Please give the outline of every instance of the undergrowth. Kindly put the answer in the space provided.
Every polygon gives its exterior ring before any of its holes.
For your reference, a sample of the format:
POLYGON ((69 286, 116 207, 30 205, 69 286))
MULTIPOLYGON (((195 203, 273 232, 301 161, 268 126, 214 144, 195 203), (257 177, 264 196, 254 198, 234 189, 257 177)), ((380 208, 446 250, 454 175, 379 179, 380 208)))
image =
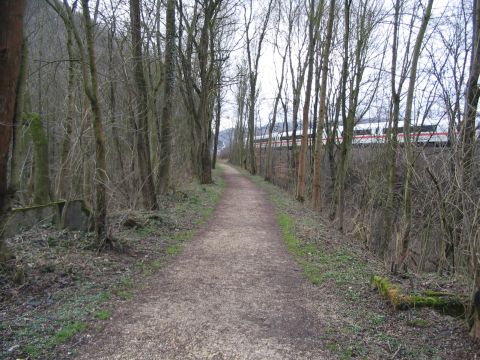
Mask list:
POLYGON ((240 170, 267 193, 275 207, 279 224, 286 246, 301 268, 306 279, 315 286, 322 288, 323 300, 328 299, 328 319, 323 332, 317 335, 325 342, 325 349, 331 353, 332 358, 345 359, 359 358, 366 359, 400 358, 409 359, 451 358, 452 354, 457 358, 467 358, 475 350, 467 350, 455 335, 446 335, 445 329, 454 325, 458 327, 463 326, 452 319, 438 316, 427 309, 417 309, 406 312, 396 312, 373 291, 370 285, 371 275, 384 273, 384 266, 367 253, 354 239, 346 237, 333 230, 331 225, 306 205, 298 202, 288 193, 258 176, 252 176, 240 170), (418 330, 426 335, 419 336, 418 330))
POLYGON ((92 238, 91 234, 69 232, 46 228, 37 229, 10 240, 10 247, 16 254, 19 264, 26 269, 26 281, 20 288, 13 285, 0 289, 0 359, 44 359, 63 358, 62 351, 75 351, 67 345, 87 329, 94 331, 114 315, 114 307, 118 302, 132 299, 141 287, 142 280, 158 271, 173 257, 181 253, 185 242, 192 239, 201 225, 210 217, 223 192, 225 185, 220 168, 213 173, 215 183, 211 185, 192 184, 187 188, 159 199, 161 210, 153 212, 134 211, 129 214, 138 226, 127 228, 121 225, 124 213, 110 219, 110 223, 119 225, 113 226, 117 250, 97 253, 90 245, 92 238))

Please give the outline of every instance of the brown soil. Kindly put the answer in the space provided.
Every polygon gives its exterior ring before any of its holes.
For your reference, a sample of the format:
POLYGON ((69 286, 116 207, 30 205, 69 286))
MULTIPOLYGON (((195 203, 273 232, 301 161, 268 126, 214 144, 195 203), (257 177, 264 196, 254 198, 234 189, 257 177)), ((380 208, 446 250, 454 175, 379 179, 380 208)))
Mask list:
POLYGON ((209 222, 195 240, 186 245, 184 252, 158 275, 152 278, 147 285, 143 294, 132 302, 118 309, 111 323, 100 335, 96 335, 79 349, 80 359, 313 359, 330 358, 321 342, 322 325, 329 322, 329 312, 319 300, 320 289, 313 286, 302 276, 299 268, 283 243, 272 205, 261 190, 231 167, 226 166, 225 173, 227 188, 223 198, 209 222))

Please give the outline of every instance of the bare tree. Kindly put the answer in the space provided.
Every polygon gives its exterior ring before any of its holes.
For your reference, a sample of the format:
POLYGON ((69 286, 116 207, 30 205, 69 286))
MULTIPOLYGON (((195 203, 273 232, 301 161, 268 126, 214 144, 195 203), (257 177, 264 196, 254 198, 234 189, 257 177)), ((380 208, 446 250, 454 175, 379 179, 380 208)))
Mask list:
MULTIPOLYGON (((107 234, 107 213, 106 186, 108 178, 106 164, 105 141, 102 112, 100 106, 99 90, 97 70, 94 41, 94 25, 92 22, 89 5, 89 0, 83 0, 81 1, 85 35, 85 45, 83 42, 76 24, 74 10, 69 4, 67 0, 64 0, 63 5, 56 1, 45 0, 54 9, 64 22, 65 26, 70 28, 74 36, 76 44, 78 49, 81 66, 84 91, 88 99, 93 116, 93 126, 95 142, 95 228, 98 244, 101 248, 108 239, 107 234)), ((77 4, 75 1, 73 4, 74 8, 77 4)))
POLYGON ((311 95, 314 67, 314 57, 317 39, 319 30, 320 18, 323 11, 324 4, 321 0, 316 10, 315 5, 313 0, 310 0, 309 9, 309 18, 308 37, 309 39, 307 56, 308 70, 304 104, 303 111, 303 124, 302 131, 301 148, 299 156, 298 167, 297 187, 296 196, 297 200, 303 202, 305 195, 305 178, 306 170, 305 166, 306 162, 308 138, 309 118, 311 95))
MULTIPOLYGON (((368 52, 372 38, 372 34, 380 19, 378 12, 377 4, 368 0, 360 2, 357 6, 357 15, 355 18, 356 23, 354 29, 354 45, 350 55, 350 38, 351 28, 350 21, 352 4, 349 0, 344 2, 344 57, 342 67, 341 82, 338 102, 336 111, 342 113, 343 132, 338 165, 335 173, 334 198, 330 216, 333 218, 338 215, 339 221, 339 229, 343 232, 344 224, 345 192, 345 186, 350 155, 351 154, 355 123, 362 118, 369 105, 363 112, 358 110, 361 87, 365 71, 367 66, 368 52), (353 59, 350 66, 350 57, 353 59), (347 91, 347 82, 349 86, 347 91)), ((376 95, 376 88, 374 88, 367 104, 370 104, 373 99, 376 95)), ((379 76, 375 84, 378 89, 379 76)))
POLYGON ((433 4, 433 0, 429 0, 425 9, 419 31, 416 38, 411 61, 410 76, 407 95, 404 122, 404 135, 406 158, 406 174, 404 186, 404 228, 398 253, 395 268, 399 268, 404 264, 408 251, 410 240, 410 236, 412 225, 412 210, 411 185, 414 168, 414 158, 411 135, 411 124, 415 85, 417 74, 417 69, 424 38, 425 34, 430 18, 433 4))
MULTIPOLYGON (((292 133, 291 137, 292 153, 291 160, 289 164, 294 173, 297 166, 298 151, 297 144, 298 117, 301 101, 301 96, 305 78, 306 71, 309 63, 308 48, 308 27, 305 27, 302 21, 302 12, 304 8, 301 1, 292 1, 292 5, 289 9, 289 13, 288 17, 289 21, 292 26, 295 24, 295 29, 292 29, 297 37, 297 49, 294 49, 294 45, 293 41, 288 42, 289 64, 292 92, 292 133), (303 56, 305 46, 307 46, 307 54, 303 56), (296 63, 294 66, 294 53, 296 53, 296 63)), ((293 33, 291 38, 294 38, 293 33)))
POLYGON ((264 17, 259 28, 255 28, 253 35, 250 33, 253 19, 254 10, 252 4, 252 0, 250 0, 249 10, 249 14, 247 18, 247 10, 244 8, 246 46, 248 66, 249 78, 248 117, 248 154, 249 170, 251 174, 256 174, 257 172, 254 142, 255 132, 255 108, 257 93, 258 68, 261 55, 262 47, 269 21, 275 1, 276 0, 269 0, 265 12, 264 17), (256 47, 253 43, 253 36, 257 36, 256 41, 256 47))
POLYGON ((322 69, 320 93, 318 122, 315 143, 314 167, 312 201, 312 205, 315 210, 320 210, 321 200, 321 166, 322 158, 323 136, 326 112, 327 81, 328 77, 328 67, 330 54, 330 50, 332 42, 333 27, 335 14, 335 1, 331 0, 329 3, 329 12, 327 24, 325 42, 322 57, 322 69))
MULTIPOLYGON (((387 194, 385 204, 385 220, 383 245, 380 253, 384 254, 393 235, 394 219, 394 214, 396 209, 395 192, 395 188, 397 180, 397 162, 398 140, 398 126, 400 114, 400 110, 401 94, 403 86, 407 78, 409 61, 406 55, 399 73, 397 72, 399 53, 398 55, 399 39, 399 35, 404 0, 396 0, 394 6, 394 13, 391 68, 391 100, 388 129, 386 134, 387 166, 387 194)), ((411 38, 413 33, 414 17, 412 17, 409 28, 409 31, 405 47, 405 54, 409 53, 411 38)))
POLYGON ((179 7, 182 11, 181 16, 186 32, 186 41, 184 46, 179 48, 181 72, 183 82, 181 88, 184 101, 190 115, 191 124, 190 128, 192 143, 191 153, 197 176, 202 184, 212 183, 212 176, 211 172, 212 166, 211 152, 213 109, 213 103, 217 78, 216 69, 215 39, 218 34, 218 27, 222 25, 220 18, 221 14, 224 9, 222 0, 210 0, 204 1, 196 0, 188 13, 181 2, 179 7))
MULTIPOLYGON (((284 85, 285 79, 285 68, 288 49, 290 45, 293 24, 292 17, 288 16, 288 22, 286 38, 284 39, 285 43, 285 47, 283 53, 280 53, 278 35, 280 30, 278 29, 274 44, 276 50, 279 54, 282 60, 281 61, 280 80, 277 79, 277 83, 278 91, 275 97, 272 116, 268 129, 268 137, 267 152, 265 170, 265 181, 271 181, 272 179, 273 155, 272 154, 272 136, 276 123, 278 108, 284 85)), ((282 17, 282 5, 280 2, 278 18, 282 17)), ((292 2, 289 2, 289 12, 291 14, 292 2)), ((280 28, 280 21, 278 21, 279 26, 280 28)))
POLYGON ((147 87, 143 67, 142 43, 140 17, 140 4, 139 0, 130 0, 130 11, 131 29, 133 53, 134 69, 134 75, 137 93, 137 101, 139 109, 138 114, 138 125, 137 130, 138 134, 137 149, 138 164, 140 175, 140 179, 144 206, 148 209, 158 209, 152 172, 149 137, 148 114, 148 102, 147 87))
MULTIPOLYGON (((461 129, 462 152, 460 166, 461 182, 463 190, 461 200, 465 226, 463 230, 464 236, 472 234, 471 228, 474 223, 475 217, 469 221, 465 221, 469 213, 473 213, 474 209, 469 198, 474 190, 474 161, 476 136, 475 129, 480 91, 478 84, 480 76, 480 5, 477 0, 473 0, 473 33, 472 40, 473 48, 470 61, 470 69, 467 83, 463 121, 461 129)), ((480 338, 480 267, 478 229, 474 235, 476 238, 470 240, 471 246, 471 259, 475 290, 472 303, 472 317, 471 335, 475 338, 480 338)))
MULTIPOLYGON (((7 178, 8 159, 13 126, 14 124, 17 83, 21 64, 21 53, 23 38, 23 15, 25 7, 25 1, 21 0, 6 0, 0 2, 0 32, 3 36, 0 39, 0 219, 3 217, 9 205, 9 200, 7 178)), ((8 258, 8 253, 3 238, 2 231, 0 231, 0 264, 3 264, 8 258)))
POLYGON ((166 11, 166 37, 165 60, 165 73, 164 94, 161 123, 160 148, 160 164, 158 178, 160 193, 165 193, 168 189, 170 185, 172 148, 171 149, 172 135, 171 128, 172 118, 173 96, 175 82, 176 64, 175 60, 176 54, 175 32, 176 28, 175 21, 175 0, 168 0, 166 11))

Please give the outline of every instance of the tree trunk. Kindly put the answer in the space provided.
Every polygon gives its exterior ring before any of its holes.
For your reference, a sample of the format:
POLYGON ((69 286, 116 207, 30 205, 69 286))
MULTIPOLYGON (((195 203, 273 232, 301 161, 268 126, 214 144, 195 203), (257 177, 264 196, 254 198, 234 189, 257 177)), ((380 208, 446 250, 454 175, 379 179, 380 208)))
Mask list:
POLYGON ((68 63, 67 88, 67 103, 66 116, 64 124, 65 132, 62 145, 61 158, 61 165, 59 179, 59 189, 58 194, 60 198, 67 199, 69 184, 72 182, 67 180, 68 156, 70 151, 72 127, 74 119, 73 118, 75 99, 74 89, 75 87, 75 69, 73 45, 73 34, 70 27, 66 26, 67 36, 67 50, 69 62, 68 63))
MULTIPOLYGON (((21 63, 21 53, 23 38, 23 16, 25 5, 25 0, 1 0, 0 5, 0 42, 0 148, 0 226, 3 222, 4 214, 9 205, 9 199, 7 177, 8 161, 13 124, 15 116, 15 109, 17 84, 21 63)), ((0 234, 0 264, 4 263, 9 257, 7 249, 3 239, 2 231, 0 234)))
POLYGON ((82 0, 83 13, 85 24, 85 32, 90 80, 90 84, 88 84, 88 80, 84 79, 86 93, 89 100, 93 116, 93 125, 95 141, 95 158, 96 162, 95 167, 95 195, 96 199, 95 210, 95 228, 98 242, 102 247, 107 239, 107 235, 106 230, 107 226, 106 187, 107 181, 105 145, 105 140, 102 115, 99 102, 97 74, 93 33, 93 25, 90 17, 89 4, 89 0, 82 0))
POLYGON ((312 205, 315 210, 319 211, 321 203, 321 169, 323 140, 323 133, 325 121, 326 111, 327 82, 328 78, 328 66, 330 51, 332 40, 333 27, 335 11, 335 0, 330 0, 329 7, 329 13, 327 25, 327 31, 325 41, 325 47, 322 56, 322 72, 320 96, 319 110, 319 114, 315 145, 314 169, 313 182, 312 205))
POLYGON ((138 136, 137 149, 138 165, 143 201, 145 208, 150 210, 154 209, 158 209, 158 204, 156 198, 151 162, 149 138, 148 117, 148 100, 147 87, 143 67, 143 59, 141 35, 140 5, 139 0, 130 0, 130 9, 131 31, 133 51, 134 72, 137 94, 137 105, 139 106, 138 119, 138 136))
MULTIPOLYGON (((473 212, 472 207, 466 198, 474 193, 474 160, 476 140, 475 127, 480 91, 478 84, 480 73, 480 7, 478 0, 474 0, 473 13, 473 49, 471 57, 469 78, 467 84, 464 115, 461 133, 461 147, 462 151, 461 156, 460 170, 462 185, 462 202, 463 216, 473 212)), ((479 249, 478 240, 470 239, 472 271, 474 275, 474 280, 475 290, 472 301, 471 328, 470 335, 476 339, 480 339, 480 282, 479 249)), ((470 226, 475 226, 471 224, 468 226, 464 226, 462 230, 462 236, 467 237, 471 231, 470 226)))
POLYGON ((49 168, 48 145, 48 140, 44 130, 40 115, 35 113, 25 113, 26 119, 30 126, 30 132, 32 141, 34 145, 34 204, 47 204, 50 200, 50 185, 49 168))
POLYGON ((176 49, 175 38, 175 0, 168 0, 166 12, 166 38, 165 61, 165 70, 164 97, 161 122, 160 147, 160 163, 158 176, 159 188, 160 193, 163 194, 170 188, 171 164, 171 145, 172 135, 171 131, 172 115, 172 103, 175 80, 176 49))
POLYGON ((266 14, 260 29, 259 30, 259 37, 256 46, 256 53, 254 59, 252 52, 252 42, 248 32, 251 24, 253 11, 252 3, 250 0, 250 16, 246 26, 246 45, 248 65, 249 75, 249 83, 250 87, 248 109, 248 154, 249 170, 252 175, 257 174, 257 169, 254 144, 255 132, 255 107, 257 95, 257 85, 259 61, 261 56, 262 46, 271 14, 274 0, 269 0, 266 11, 266 14))
POLYGON ((398 130, 398 124, 400 109, 400 96, 397 92, 396 87, 396 71, 398 52, 398 38, 400 19, 401 1, 397 0, 395 4, 393 44, 392 49, 391 84, 391 105, 388 131, 386 135, 387 178, 387 195, 385 203, 385 211, 384 215, 385 221, 383 240, 380 250, 380 254, 384 256, 392 237, 395 206, 395 198, 396 172, 398 140, 397 136, 398 130))
MULTIPOLYGON (((267 152, 265 170, 265 181, 272 181, 273 162, 272 145, 272 137, 273 131, 275 127, 278 110, 278 107, 281 96, 282 91, 285 77, 285 68, 287 52, 289 44, 287 44, 284 51, 282 58, 281 76, 280 81, 278 85, 278 91, 277 95, 275 99, 272 117, 271 123, 268 130, 269 138, 268 136, 267 152)), ((290 38, 290 31, 288 35, 287 42, 290 38)))
MULTIPOLYGON (((318 31, 320 11, 317 14, 314 8, 314 1, 310 0, 309 21, 309 41, 307 58, 308 56, 308 70, 305 97, 303 109, 303 123, 302 132, 301 147, 299 155, 296 198, 298 201, 303 202, 305 198, 305 187, 306 163, 308 139, 309 116, 314 65, 314 56, 318 31)), ((319 9, 323 9, 323 1, 318 5, 319 9)))
POLYGON ((340 160, 336 174, 334 190, 334 203, 332 207, 334 211, 331 215, 332 219, 338 212, 339 218, 339 229, 343 232, 344 214, 344 203, 345 181, 348 163, 347 160, 353 140, 354 117, 350 118, 346 113, 347 112, 346 105, 347 90, 346 88, 348 75, 349 55, 350 23, 350 0, 344 0, 344 56, 342 68, 340 99, 342 112, 342 120, 343 126, 342 141, 340 155, 340 160))
POLYGON ((406 157, 406 176, 404 186, 404 230, 401 236, 401 242, 394 267, 398 269, 403 266, 408 254, 408 249, 410 241, 410 236, 412 225, 411 185, 414 168, 414 163, 412 143, 410 132, 413 105, 415 84, 416 80, 417 68, 423 41, 427 26, 430 19, 433 4, 433 0, 429 0, 423 18, 416 40, 412 56, 411 70, 406 103, 404 123, 404 137, 406 157))
POLYGON ((25 157, 26 137, 26 127, 23 120, 23 112, 27 111, 26 104, 26 85, 28 57, 28 51, 26 39, 25 38, 22 48, 22 58, 17 85, 15 112, 15 116, 14 120, 15 126, 13 127, 12 138, 12 154, 10 174, 10 186, 12 190, 18 192, 21 188, 21 173, 22 163, 25 157))
POLYGON ((220 86, 221 78, 221 72, 219 68, 218 72, 219 72, 217 85, 216 104, 216 115, 215 126, 214 143, 213 154, 212 165, 212 169, 215 169, 217 159, 218 143, 219 133, 220 129, 221 113, 221 84, 220 86))
POLYGON ((251 175, 256 175, 257 171, 255 152, 254 142, 255 136, 255 114, 256 92, 256 85, 257 75, 252 72, 250 75, 250 86, 248 114, 248 162, 249 164, 248 169, 251 175))
POLYGON ((340 232, 344 230, 345 188, 348 166, 352 149, 355 121, 356 121, 358 101, 361 84, 365 68, 365 60, 362 55, 367 47, 372 28, 367 25, 368 9, 366 1, 363 5, 363 8, 359 14, 357 29, 358 38, 355 46, 353 67, 354 73, 350 81, 350 90, 348 96, 346 89, 348 74, 350 27, 350 16, 351 0, 345 0, 345 17, 344 52, 345 54, 342 73, 342 80, 341 101, 343 124, 343 132, 339 163, 338 168, 335 172, 335 182, 334 203, 332 207, 333 214, 330 216, 338 215, 340 232), (348 97, 348 111, 347 108, 347 99, 348 97))

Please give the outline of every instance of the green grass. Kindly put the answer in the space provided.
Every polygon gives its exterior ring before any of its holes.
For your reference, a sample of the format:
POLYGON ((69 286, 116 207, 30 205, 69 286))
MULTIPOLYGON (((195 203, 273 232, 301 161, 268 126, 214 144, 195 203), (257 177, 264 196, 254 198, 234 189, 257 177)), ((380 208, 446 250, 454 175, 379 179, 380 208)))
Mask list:
MULTIPOLYGON (((370 273, 357 258, 354 254, 347 250, 340 247, 322 251, 318 244, 309 243, 307 239, 303 240, 297 237, 295 229, 295 221, 293 217, 284 212, 280 212, 278 216, 278 222, 280 226, 284 240, 289 251, 294 254, 298 263, 302 266, 304 274, 311 283, 315 285, 319 285, 330 281, 334 282, 338 285, 345 285, 352 284, 367 279, 370 273)), ((358 294, 351 289, 347 288, 348 296, 353 300, 358 300, 358 294)))
POLYGON ((111 316, 111 312, 107 310, 99 310, 94 313, 95 317, 100 320, 108 320, 111 316))
POLYGON ((105 302, 111 300, 112 296, 113 295, 109 292, 106 291, 99 293, 98 297, 101 302, 105 302))
POLYGON ((35 336, 35 333, 28 329, 23 329, 27 331, 23 334, 26 336, 33 336, 30 340, 30 342, 23 347, 23 352, 33 359, 44 357, 47 352, 59 345, 69 341, 77 334, 83 331, 87 328, 88 324, 82 321, 76 321, 71 323, 67 324, 60 328, 57 332, 53 332, 51 328, 48 328, 49 334, 43 337, 35 336))
POLYGON ((406 324, 411 327, 424 328, 429 326, 429 324, 426 320, 422 319, 409 319, 411 320, 407 320, 406 324))
POLYGON ((181 243, 177 242, 168 246, 166 249, 166 253, 170 256, 175 256, 179 254, 182 250, 183 249, 183 245, 181 243))
POLYGON ((385 317, 384 315, 378 314, 372 314, 370 318, 370 323, 374 326, 378 326, 384 323, 386 318, 385 317))
POLYGON ((54 344, 58 345, 59 344, 64 343, 68 341, 72 338, 78 333, 86 329, 87 327, 87 323, 83 322, 75 322, 73 323, 68 325, 59 330, 52 339, 54 344))

